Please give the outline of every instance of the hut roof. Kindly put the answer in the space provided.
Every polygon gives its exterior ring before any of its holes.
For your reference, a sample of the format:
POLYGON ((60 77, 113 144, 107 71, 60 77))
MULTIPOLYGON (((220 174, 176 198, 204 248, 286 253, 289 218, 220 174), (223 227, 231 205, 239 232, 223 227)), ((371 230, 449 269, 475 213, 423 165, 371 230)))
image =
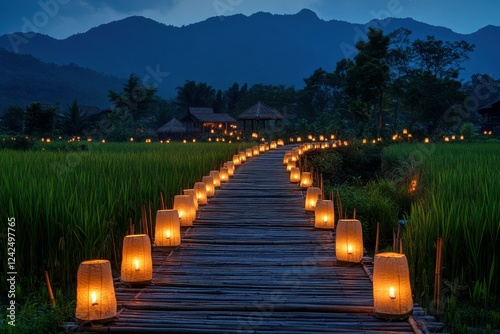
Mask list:
POLYGON ((485 106, 479 109, 478 112, 481 114, 483 114, 487 112, 498 111, 500 111, 500 100, 498 100, 493 102, 492 102, 485 106))
POLYGON ((157 133, 178 133, 185 132, 186 128, 185 124, 181 122, 175 118, 174 118, 168 122, 161 127, 157 130, 157 133))
POLYGON ((212 108, 207 108, 189 107, 189 114, 183 118, 183 120, 192 116, 201 123, 237 123, 237 121, 227 113, 215 113, 212 108))
POLYGON ((259 102, 248 109, 239 115, 237 119, 244 120, 280 120, 285 119, 283 115, 275 109, 270 107, 259 101, 259 102))

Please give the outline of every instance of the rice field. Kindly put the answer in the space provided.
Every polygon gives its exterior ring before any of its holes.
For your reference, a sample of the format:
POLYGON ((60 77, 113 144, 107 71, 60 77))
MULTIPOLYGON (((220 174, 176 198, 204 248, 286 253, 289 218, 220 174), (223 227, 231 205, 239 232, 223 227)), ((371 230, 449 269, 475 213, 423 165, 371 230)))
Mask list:
MULTIPOLYGON (((115 249, 120 249, 122 239, 128 230, 131 221, 137 228, 141 214, 141 207, 145 205, 153 212, 159 209, 162 197, 167 208, 172 208, 173 197, 183 189, 190 188, 212 169, 218 169, 238 151, 248 145, 223 143, 119 144, 87 144, 88 149, 70 152, 55 150, 55 143, 45 143, 36 152, 0 151, 1 172, 0 213, 7 224, 7 217, 16 217, 16 269, 25 286, 32 286, 43 279, 43 271, 48 270, 53 282, 60 286, 70 286, 74 281, 78 265, 83 260, 102 258, 113 262, 115 249)), ((6 259, 7 238, 0 238, 0 257, 6 259)), ((2 271, 7 272, 7 262, 3 261, 2 271)))
POLYGON ((500 191, 499 169, 500 165, 500 144, 469 144, 397 145, 388 147, 383 151, 385 161, 411 160, 421 167, 421 176, 418 186, 422 194, 421 199, 412 204, 408 225, 403 237, 404 251, 408 257, 412 281, 419 298, 432 296, 434 285, 436 243, 439 236, 444 238, 443 261, 443 280, 462 287, 472 302, 483 307, 494 304, 500 294, 498 275, 500 274, 500 191))

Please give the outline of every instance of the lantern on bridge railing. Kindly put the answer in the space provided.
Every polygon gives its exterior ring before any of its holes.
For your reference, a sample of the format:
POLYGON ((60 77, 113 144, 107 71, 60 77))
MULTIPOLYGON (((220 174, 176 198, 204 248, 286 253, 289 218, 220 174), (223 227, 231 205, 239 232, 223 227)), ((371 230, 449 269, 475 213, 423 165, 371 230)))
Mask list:
POLYGON ((375 255, 373 271, 373 285, 374 313, 378 318, 393 319, 405 319, 412 313, 413 307, 413 303, 409 275, 409 270, 406 256, 402 254, 390 252, 380 253, 375 255))
POLYGON ((317 187, 309 187, 307 189, 305 203, 305 210, 308 211, 315 211, 316 203, 319 200, 321 200, 322 194, 321 189, 317 187))
MULTIPOLYGON (((193 199, 191 195, 175 195, 174 200, 173 209, 178 211, 181 226, 192 226, 193 222, 196 218, 196 211, 193 199)), ((213 188, 213 183, 212 186, 213 188)))
POLYGON ((198 205, 206 205, 208 201, 207 196, 206 186, 205 182, 197 182, 194 184, 194 188, 198 202, 198 205))
POLYGON ((175 247, 179 246, 181 242, 180 223, 179 215, 177 210, 158 210, 156 216, 154 245, 160 247, 175 247))
POLYGON ((333 200, 318 200, 316 204, 315 213, 315 228, 328 229, 333 229, 335 225, 334 211, 333 200))
POLYGON ((121 269, 121 281, 128 284, 136 285, 149 284, 152 279, 152 265, 151 244, 149 236, 145 234, 137 234, 135 235, 129 235, 124 237, 123 242, 123 247, 121 269))
POLYGON ((360 221, 355 219, 339 219, 337 223, 336 232, 336 254, 337 260, 344 262, 361 262, 364 253, 363 244, 362 226, 360 221))
POLYGON ((76 307, 75 317, 79 323, 91 321, 104 322, 111 321, 117 316, 117 304, 110 261, 106 260, 90 260, 81 262, 78 269, 77 276, 76 307))

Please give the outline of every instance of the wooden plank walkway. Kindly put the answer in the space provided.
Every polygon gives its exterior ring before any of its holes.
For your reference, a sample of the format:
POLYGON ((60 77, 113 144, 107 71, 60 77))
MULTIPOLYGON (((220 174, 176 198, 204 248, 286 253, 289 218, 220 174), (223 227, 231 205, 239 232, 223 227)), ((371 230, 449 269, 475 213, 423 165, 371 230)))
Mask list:
MULTIPOLYGON (((101 327, 81 327, 82 330, 112 333, 319 333, 326 332, 373 333, 413 333, 409 322, 387 322, 373 317, 372 283, 360 264, 348 267, 336 265, 334 237, 331 231, 314 229, 313 215, 303 210, 304 195, 297 184, 290 184, 282 159, 286 148, 280 148, 251 159, 239 167, 229 183, 223 183, 207 206, 200 207, 194 226, 184 231, 181 248, 173 252, 153 250, 154 273, 152 285, 142 288, 129 288, 117 283, 116 291, 119 308, 119 320, 101 327)), ((416 322, 439 327, 417 307, 415 313, 416 322)))

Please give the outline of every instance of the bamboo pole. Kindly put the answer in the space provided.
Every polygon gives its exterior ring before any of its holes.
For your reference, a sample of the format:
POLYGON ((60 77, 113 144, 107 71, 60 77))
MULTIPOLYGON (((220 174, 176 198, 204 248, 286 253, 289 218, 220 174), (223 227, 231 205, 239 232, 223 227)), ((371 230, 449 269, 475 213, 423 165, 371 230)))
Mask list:
POLYGON ((356 208, 354 208, 353 215, 353 219, 356 219, 356 208))
POLYGON ((51 305, 55 306, 56 304, 50 280, 49 275, 47 271, 44 271, 45 281, 46 281, 47 289, 48 291, 51 304, 51 305))
POLYGON ((380 228, 380 224, 381 223, 377 222, 376 229, 376 234, 375 251, 375 255, 378 254, 379 250, 379 242, 380 228))
POLYGON ((441 238, 440 236, 437 241, 436 250, 436 258, 435 277, 434 298, 435 314, 438 320, 439 320, 440 312, 440 301, 441 279, 442 257, 443 240, 442 236, 441 238))

